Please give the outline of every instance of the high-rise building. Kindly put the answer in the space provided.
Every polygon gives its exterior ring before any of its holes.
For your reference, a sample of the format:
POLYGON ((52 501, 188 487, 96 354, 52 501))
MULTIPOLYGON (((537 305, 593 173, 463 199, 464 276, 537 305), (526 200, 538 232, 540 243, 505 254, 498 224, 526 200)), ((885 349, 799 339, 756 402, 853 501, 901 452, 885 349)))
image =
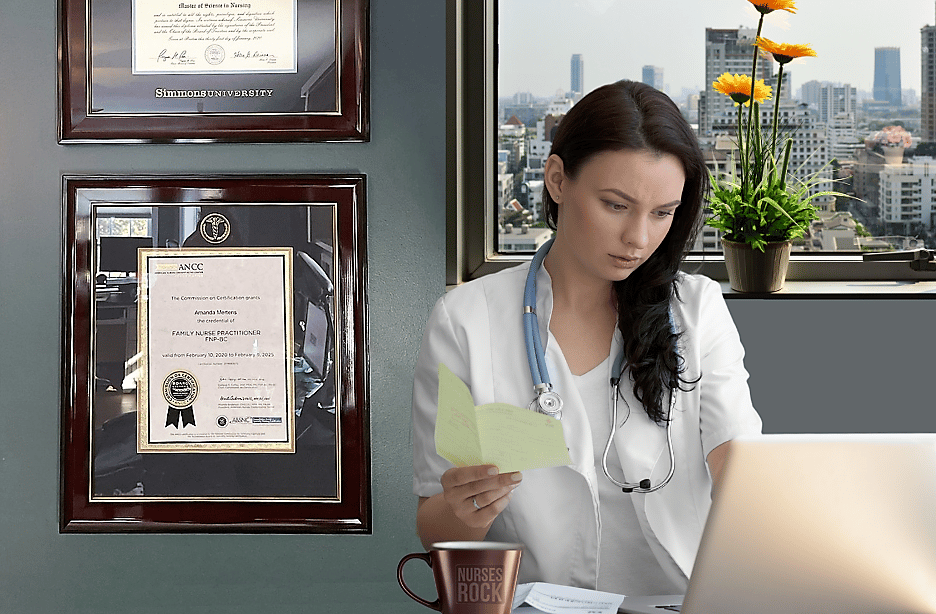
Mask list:
POLYGON ((658 90, 663 91, 664 89, 663 74, 663 69, 660 67, 649 65, 645 65, 642 69, 642 82, 653 87, 658 90))
POLYGON ((921 29, 921 86, 922 90, 921 99, 921 139, 925 142, 936 142, 936 26, 926 26, 921 29))
POLYGON ((570 89, 572 98, 576 100, 581 97, 584 93, 583 59, 581 54, 573 54, 571 57, 571 85, 570 89))
POLYGON ((849 84, 840 84, 823 81, 812 80, 803 84, 800 90, 800 101, 809 105, 819 111, 819 121, 828 123, 834 117, 843 113, 857 113, 857 90, 849 84))
POLYGON ((831 156, 837 160, 840 164, 849 163, 856 159, 858 149, 863 147, 863 141, 859 139, 856 124, 856 114, 852 112, 843 112, 835 115, 826 122, 827 134, 827 140, 831 156))
POLYGON ((832 156, 841 162, 855 159, 855 149, 861 144, 857 136, 857 90, 849 84, 842 84, 812 80, 802 85, 800 100, 818 112, 818 122, 826 125, 829 148, 832 156))
POLYGON ((873 97, 875 101, 884 101, 893 106, 901 106, 900 50, 896 47, 877 47, 875 51, 875 64, 873 90, 873 97))
POLYGON ((928 157, 918 157, 904 164, 886 164, 880 173, 880 183, 879 187, 881 220, 889 230, 906 234, 911 234, 922 229, 931 230, 936 222, 936 159, 928 157))
MULTIPOLYGON (((706 28, 705 49, 705 81, 707 88, 700 93, 699 112, 699 135, 708 137, 718 131, 716 125, 735 122, 736 114, 733 102, 730 98, 712 90, 710 85, 726 72, 734 74, 750 74, 752 59, 752 48, 757 32, 752 28, 726 29, 706 28)), ((768 85, 773 85, 772 78, 774 63, 772 59, 761 58, 758 63, 756 78, 765 80, 768 85)))
POLYGON ((824 82, 821 82, 814 79, 803 84, 800 90, 800 100, 818 109, 820 100, 820 92, 824 82))
POLYGON ((842 114, 857 114, 857 90, 849 84, 835 84, 824 82, 819 86, 817 107, 819 112, 819 121, 830 124, 834 118, 842 114))

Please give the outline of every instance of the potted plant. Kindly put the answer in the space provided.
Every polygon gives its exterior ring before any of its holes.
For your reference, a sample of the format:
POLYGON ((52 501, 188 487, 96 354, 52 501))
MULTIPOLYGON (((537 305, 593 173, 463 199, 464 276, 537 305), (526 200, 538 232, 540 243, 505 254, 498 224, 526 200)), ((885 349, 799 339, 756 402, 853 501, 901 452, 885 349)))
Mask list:
POLYGON ((728 177, 712 177, 713 190, 709 202, 711 216, 705 224, 721 231, 725 260, 732 289, 753 292, 774 292, 781 288, 785 279, 792 242, 805 234, 811 221, 817 218, 817 209, 811 203, 816 197, 839 194, 831 191, 811 191, 825 180, 814 175, 804 179, 791 176, 789 166, 793 138, 778 135, 780 91, 785 64, 796 58, 817 55, 808 45, 778 44, 760 36, 765 16, 777 9, 795 13, 795 0, 749 0, 760 14, 753 54, 752 76, 756 74, 758 54, 769 53, 779 63, 772 128, 769 132, 762 130, 759 104, 771 97, 773 88, 750 76, 725 73, 712 84, 715 90, 730 97, 738 106, 736 141, 741 177, 736 176, 733 160, 728 177))

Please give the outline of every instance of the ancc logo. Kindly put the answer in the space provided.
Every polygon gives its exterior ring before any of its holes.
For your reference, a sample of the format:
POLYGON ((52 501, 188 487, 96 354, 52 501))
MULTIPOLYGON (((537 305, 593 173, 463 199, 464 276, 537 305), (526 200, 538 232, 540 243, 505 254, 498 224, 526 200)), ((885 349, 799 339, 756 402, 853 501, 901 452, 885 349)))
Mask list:
POLYGON ((169 263, 155 263, 155 273, 172 273, 176 272, 191 273, 204 273, 204 262, 197 262, 169 263))
POLYGON ((230 233, 231 227, 230 223, 226 217, 219 213, 210 213, 202 218, 199 224, 199 231, 204 240, 213 244, 219 244, 224 242, 228 237, 230 233))

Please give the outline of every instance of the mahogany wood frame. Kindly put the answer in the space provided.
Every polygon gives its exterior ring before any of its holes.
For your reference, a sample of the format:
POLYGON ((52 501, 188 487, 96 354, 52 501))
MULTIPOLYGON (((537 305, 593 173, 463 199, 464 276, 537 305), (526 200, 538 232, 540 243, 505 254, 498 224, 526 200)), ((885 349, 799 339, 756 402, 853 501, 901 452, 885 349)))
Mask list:
POLYGON ((60 531, 65 532, 258 532, 371 533, 371 504, 367 337, 367 268, 364 175, 217 175, 213 176, 63 176, 64 220, 64 269, 62 424, 60 531), (203 500, 143 497, 139 501, 91 496, 94 370, 92 360, 94 282, 91 266, 95 235, 90 212, 94 201, 128 204, 127 194, 150 195, 136 202, 141 206, 251 204, 302 205, 333 202, 336 206, 335 260, 338 269, 332 274, 338 311, 335 315, 335 334, 340 337, 335 358, 339 394, 336 403, 339 439, 336 467, 340 472, 337 496, 325 501, 293 498, 239 500, 231 497, 203 500))

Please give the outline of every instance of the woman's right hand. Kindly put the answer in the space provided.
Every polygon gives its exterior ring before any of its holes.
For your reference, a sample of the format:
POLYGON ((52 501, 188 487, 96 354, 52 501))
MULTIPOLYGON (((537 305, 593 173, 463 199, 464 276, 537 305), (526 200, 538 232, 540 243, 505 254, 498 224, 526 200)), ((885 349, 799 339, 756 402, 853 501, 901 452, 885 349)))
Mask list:
POLYGON ((487 529, 508 504, 513 490, 520 485, 523 475, 519 472, 500 474, 494 464, 451 468, 440 477, 444 499, 457 518, 467 526, 473 529, 487 529))

